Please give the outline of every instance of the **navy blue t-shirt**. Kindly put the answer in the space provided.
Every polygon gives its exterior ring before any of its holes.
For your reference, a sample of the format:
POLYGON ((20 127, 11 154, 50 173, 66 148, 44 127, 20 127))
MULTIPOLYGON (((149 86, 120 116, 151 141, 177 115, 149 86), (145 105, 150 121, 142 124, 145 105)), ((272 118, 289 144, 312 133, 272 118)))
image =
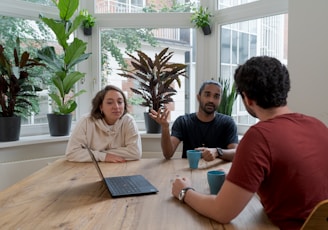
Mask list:
POLYGON ((226 149, 229 144, 234 143, 238 143, 237 127, 234 121, 231 116, 226 115, 218 113, 215 114, 215 119, 209 122, 203 122, 198 119, 195 113, 183 115, 178 117, 173 124, 172 128, 171 135, 176 137, 183 142, 183 147, 182 158, 186 158, 186 150, 193 149, 199 147, 206 147, 211 148, 218 147, 226 149))

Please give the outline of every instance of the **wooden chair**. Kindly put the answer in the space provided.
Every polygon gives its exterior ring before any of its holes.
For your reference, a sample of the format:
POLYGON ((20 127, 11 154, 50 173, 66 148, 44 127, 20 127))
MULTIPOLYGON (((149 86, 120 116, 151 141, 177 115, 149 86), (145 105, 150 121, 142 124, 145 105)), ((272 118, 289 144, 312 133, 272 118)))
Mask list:
POLYGON ((301 230, 321 230, 328 229, 328 199, 323 201, 322 201, 317 204, 308 217, 302 227, 301 230))

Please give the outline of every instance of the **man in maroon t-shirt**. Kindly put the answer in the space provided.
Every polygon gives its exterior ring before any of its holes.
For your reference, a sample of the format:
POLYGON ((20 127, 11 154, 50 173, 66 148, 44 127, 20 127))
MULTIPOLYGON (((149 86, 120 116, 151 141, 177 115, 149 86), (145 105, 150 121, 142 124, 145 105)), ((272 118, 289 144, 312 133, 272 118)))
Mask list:
POLYGON ((272 222, 281 229, 299 229, 316 204, 323 200, 328 198, 328 156, 327 152, 328 146, 328 129, 322 122, 312 117, 292 112, 287 105, 287 98, 290 87, 289 73, 286 67, 275 58, 264 56, 250 58, 245 64, 237 68, 234 77, 237 88, 249 113, 260 120, 246 132, 237 149, 232 166, 225 182, 220 191, 217 195, 204 195, 187 188, 192 186, 188 178, 177 178, 173 184, 172 193, 176 198, 180 197, 187 204, 200 213, 222 223, 228 223, 242 211, 255 193, 259 195, 265 211, 272 222))

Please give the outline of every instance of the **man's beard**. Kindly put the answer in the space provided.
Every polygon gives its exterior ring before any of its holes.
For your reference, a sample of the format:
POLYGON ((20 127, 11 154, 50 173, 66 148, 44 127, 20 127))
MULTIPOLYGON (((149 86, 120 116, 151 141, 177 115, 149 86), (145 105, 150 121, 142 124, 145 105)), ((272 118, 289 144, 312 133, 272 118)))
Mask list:
POLYGON ((216 104, 211 103, 205 103, 207 104, 200 103, 200 107, 202 111, 203 111, 207 114, 209 115, 213 114, 217 109, 219 107, 214 105, 216 104))
POLYGON ((257 117, 254 111, 244 103, 246 109, 249 114, 255 118, 257 118, 257 117))

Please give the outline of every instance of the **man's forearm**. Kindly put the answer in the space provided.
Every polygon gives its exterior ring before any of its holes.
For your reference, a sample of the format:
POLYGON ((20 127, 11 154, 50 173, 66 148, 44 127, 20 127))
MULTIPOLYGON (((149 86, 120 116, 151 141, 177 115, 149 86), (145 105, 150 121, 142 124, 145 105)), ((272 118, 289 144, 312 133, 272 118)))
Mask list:
POLYGON ((169 159, 173 156, 174 152, 173 147, 171 142, 171 138, 170 133, 169 126, 162 126, 162 130, 161 145, 164 157, 167 159, 169 159))
POLYGON ((223 149, 223 156, 220 158, 227 161, 233 161, 235 155, 236 149, 223 149))

